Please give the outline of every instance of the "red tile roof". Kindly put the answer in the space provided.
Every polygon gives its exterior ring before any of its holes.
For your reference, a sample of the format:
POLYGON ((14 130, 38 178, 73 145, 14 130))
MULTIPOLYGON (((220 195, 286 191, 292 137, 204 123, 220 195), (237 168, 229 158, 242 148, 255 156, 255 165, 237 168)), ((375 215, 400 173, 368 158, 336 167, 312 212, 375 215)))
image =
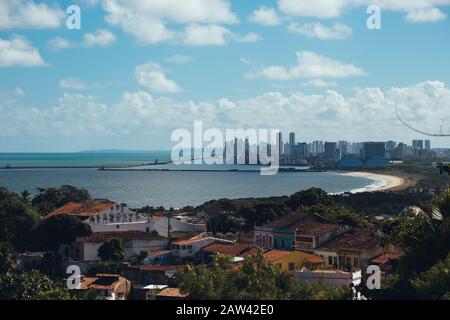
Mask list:
POLYGON ((325 260, 322 258, 318 256, 309 256, 305 258, 306 261, 312 264, 316 265, 320 265, 325 264, 325 260))
POLYGON ((295 226, 296 232, 297 235, 316 236, 320 236, 338 230, 341 226, 336 224, 332 224, 322 223, 310 221, 306 223, 295 226))
POLYGON ((155 296, 160 297, 166 297, 181 298, 185 298, 189 295, 181 292, 182 291, 178 288, 167 288, 165 289, 164 289, 155 296))
POLYGON ((220 254, 234 257, 239 256, 244 253, 251 249, 253 246, 249 244, 239 243, 234 244, 218 243, 214 243, 210 245, 203 248, 202 251, 212 254, 220 254))
POLYGON ((112 290, 120 283, 127 280, 126 279, 116 274, 97 274, 94 276, 82 276, 79 289, 81 290, 90 289, 112 290))
POLYGON ((132 240, 145 240, 160 239, 164 239, 155 232, 148 233, 141 231, 115 231, 113 232, 97 232, 93 233, 89 236, 85 237, 81 237, 76 240, 79 242, 103 242, 108 241, 115 238, 120 239, 123 241, 132 240))
POLYGON ((293 252, 288 251, 276 250, 270 250, 264 253, 264 255, 267 261, 272 262, 276 261, 292 253, 293 252))
POLYGON ((360 250, 369 249, 380 245, 381 238, 375 234, 375 233, 369 230, 359 229, 355 229, 344 234, 332 241, 319 248, 319 249, 334 250, 360 250))
POLYGON ((186 238, 179 239, 174 241, 172 241, 172 244, 180 245, 184 245, 191 244, 201 241, 207 238, 208 237, 203 234, 199 234, 199 235, 194 236, 186 239, 186 238))
POLYGON ((109 200, 100 199, 96 199, 82 203, 71 202, 67 204, 62 207, 55 210, 47 215, 47 218, 55 216, 68 215, 72 216, 85 217, 89 217, 108 210, 117 204, 109 200))
POLYGON ((382 265, 386 263, 394 260, 398 260, 401 256, 401 254, 399 253, 386 253, 372 259, 371 262, 372 263, 378 265, 382 265))
POLYGON ((293 213, 295 214, 290 214, 281 218, 271 222, 263 226, 263 227, 267 228, 280 229, 285 229, 296 224, 301 222, 305 217, 305 215, 303 214, 293 213))

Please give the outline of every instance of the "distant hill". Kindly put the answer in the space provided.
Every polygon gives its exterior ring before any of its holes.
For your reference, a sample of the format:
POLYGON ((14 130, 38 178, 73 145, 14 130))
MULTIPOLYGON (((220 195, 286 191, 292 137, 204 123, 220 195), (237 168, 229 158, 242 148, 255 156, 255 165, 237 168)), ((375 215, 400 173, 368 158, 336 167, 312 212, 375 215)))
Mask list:
POLYGON ((100 149, 102 150, 97 150, 81 151, 75 152, 78 153, 161 153, 168 152, 170 151, 164 150, 130 150, 110 149, 100 149))

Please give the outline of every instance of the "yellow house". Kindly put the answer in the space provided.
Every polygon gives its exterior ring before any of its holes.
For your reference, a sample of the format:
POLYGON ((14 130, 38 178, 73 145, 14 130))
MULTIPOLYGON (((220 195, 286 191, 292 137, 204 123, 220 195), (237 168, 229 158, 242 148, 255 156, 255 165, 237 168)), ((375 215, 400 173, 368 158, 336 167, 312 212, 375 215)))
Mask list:
POLYGON ((280 266, 281 270, 288 272, 293 272, 298 269, 305 267, 312 268, 317 267, 324 264, 325 262, 321 257, 310 254, 305 252, 299 251, 290 251, 272 250, 267 251, 263 254, 267 261, 271 262, 272 264, 280 266))

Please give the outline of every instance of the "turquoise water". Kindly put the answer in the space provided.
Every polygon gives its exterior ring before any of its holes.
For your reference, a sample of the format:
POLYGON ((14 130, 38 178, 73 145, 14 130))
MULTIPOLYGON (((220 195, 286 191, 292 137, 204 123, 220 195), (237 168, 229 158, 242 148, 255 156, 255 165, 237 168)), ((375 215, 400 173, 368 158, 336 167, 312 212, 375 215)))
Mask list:
MULTIPOLYGON (((87 189, 96 198, 107 198, 117 202, 126 203, 132 207, 154 206, 177 207, 188 205, 199 205, 212 199, 254 197, 263 197, 289 195, 303 189, 318 187, 330 193, 337 193, 355 190, 362 191, 374 185, 374 180, 363 177, 356 177, 330 172, 282 172, 272 176, 262 176, 257 172, 249 172, 248 169, 253 170, 259 166, 178 166, 170 164, 152 166, 148 168, 176 169, 174 171, 143 171, 132 170, 104 171, 88 168, 60 168, 0 169, 0 186, 18 193, 27 190, 35 195, 37 188, 55 187, 68 184, 87 189), (227 171, 176 171, 185 168, 203 170, 207 168, 218 170, 239 169, 243 172, 227 171)), ((12 166, 34 167, 39 166, 43 167, 50 166, 60 167, 65 166, 99 166, 111 164, 116 165, 136 165, 153 162, 156 157, 161 161, 169 159, 169 152, 146 152, 142 153, 90 153, 56 154, 0 154, 0 168, 8 163, 12 166)))
POLYGON ((56 166, 92 166, 115 165, 137 165, 151 163, 156 159, 159 161, 166 161, 170 159, 170 152, 166 151, 153 151, 149 152, 100 152, 66 153, 0 153, 0 167, 4 167, 9 164, 12 167, 33 167, 56 166))

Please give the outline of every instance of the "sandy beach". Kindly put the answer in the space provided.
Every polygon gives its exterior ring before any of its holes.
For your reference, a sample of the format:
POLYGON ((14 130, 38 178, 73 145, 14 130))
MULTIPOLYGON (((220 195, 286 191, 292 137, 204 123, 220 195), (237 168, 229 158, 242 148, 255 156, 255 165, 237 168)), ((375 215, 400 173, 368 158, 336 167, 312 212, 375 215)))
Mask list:
POLYGON ((397 190, 402 189, 406 187, 405 178, 395 175, 390 175, 382 174, 371 172, 347 172, 346 175, 357 177, 362 177, 369 178, 374 180, 374 185, 360 191, 358 190, 354 192, 368 192, 381 191, 392 190, 396 189, 397 190))

